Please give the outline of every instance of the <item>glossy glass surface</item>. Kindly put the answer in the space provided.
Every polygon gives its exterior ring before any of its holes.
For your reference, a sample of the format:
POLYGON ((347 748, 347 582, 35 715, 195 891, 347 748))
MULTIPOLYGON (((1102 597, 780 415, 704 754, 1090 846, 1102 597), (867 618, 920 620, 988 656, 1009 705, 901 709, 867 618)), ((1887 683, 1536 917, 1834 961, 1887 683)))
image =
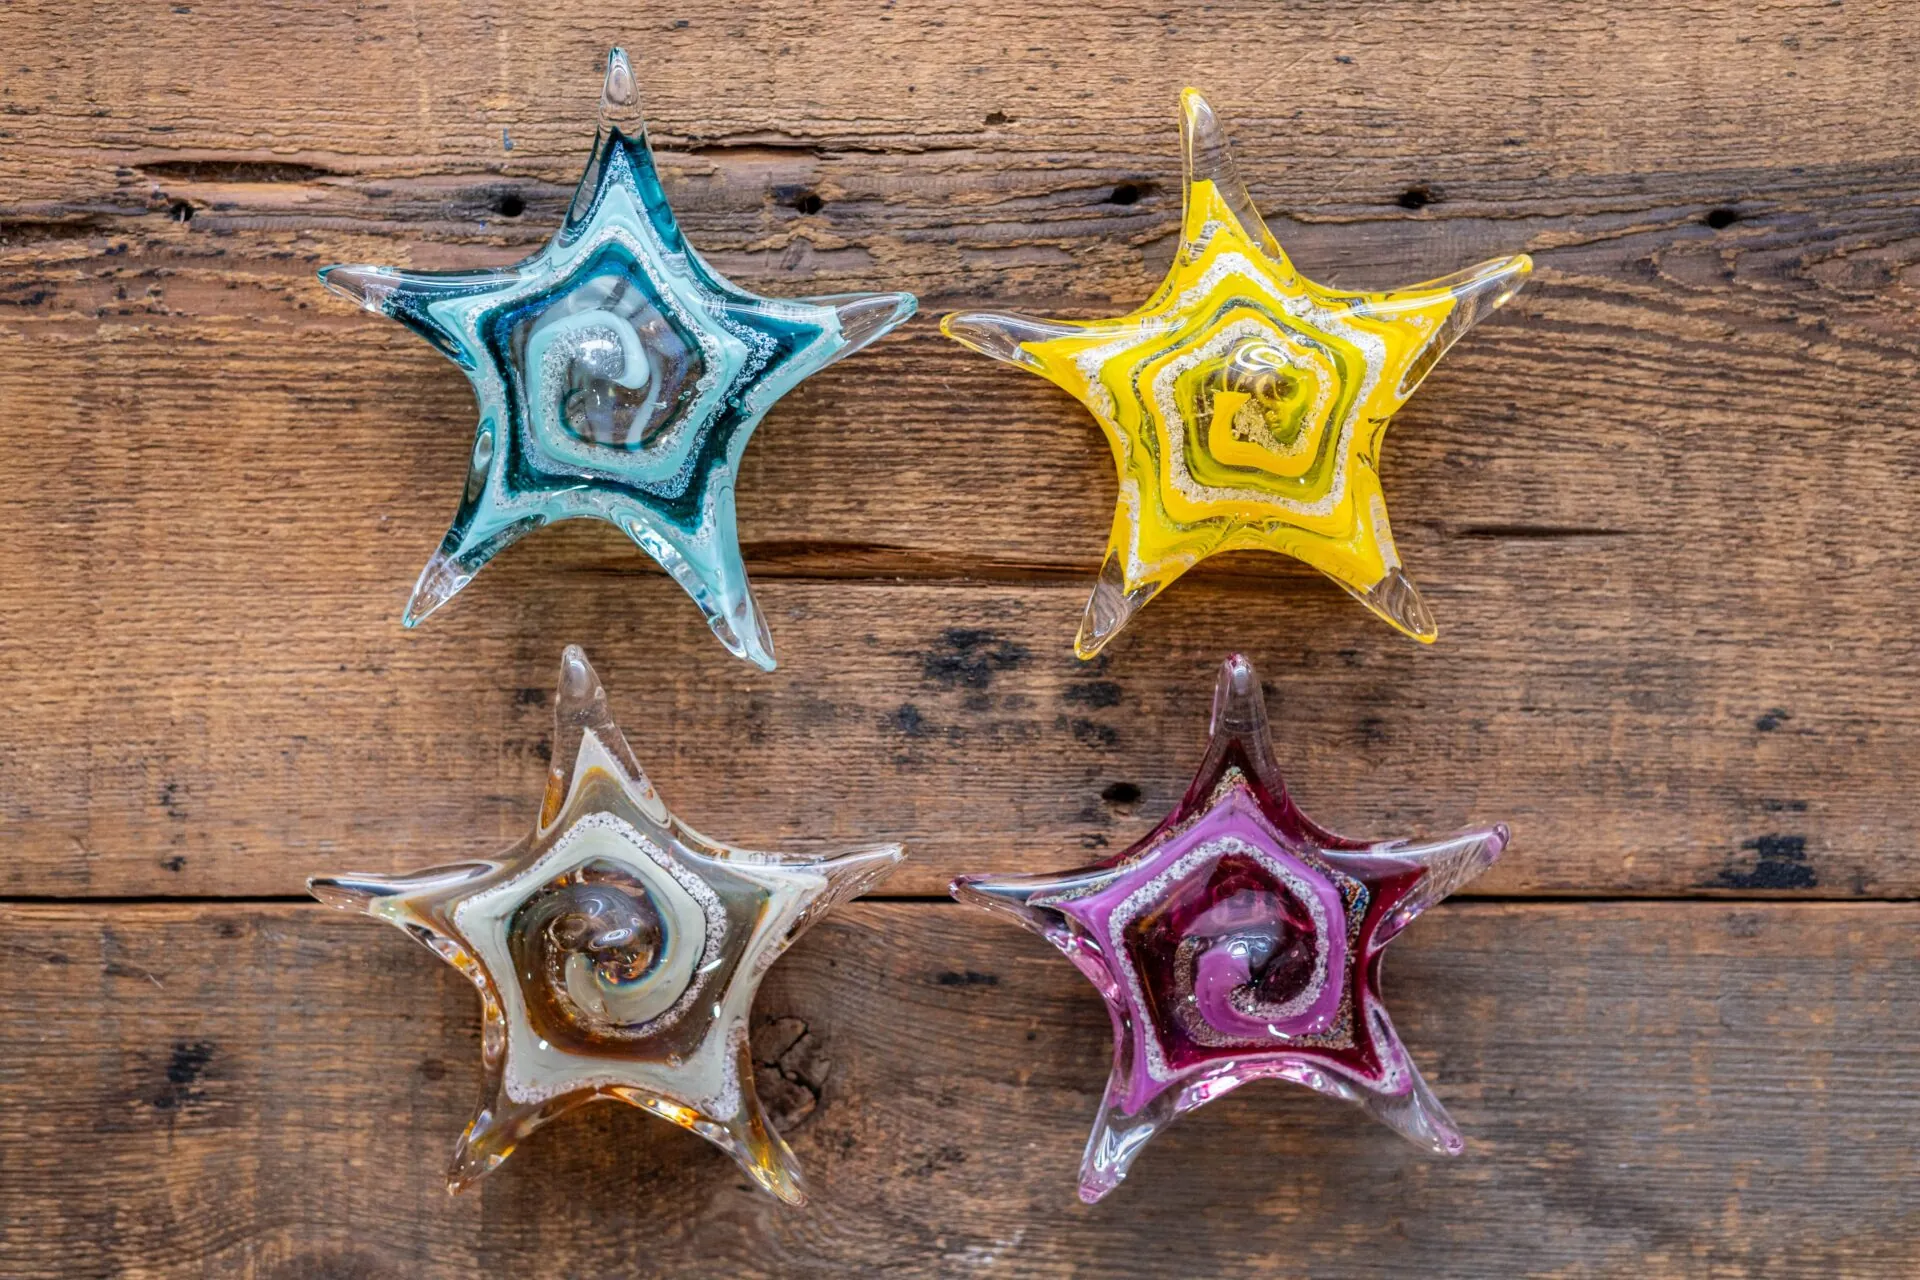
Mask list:
POLYGON ((526 534, 556 520, 595 517, 619 528, 681 583, 728 650, 771 670, 772 644, 745 577, 736 533, 734 489, 742 454, 755 427, 774 402, 811 373, 867 345, 909 318, 917 305, 912 294, 887 293, 776 300, 754 294, 727 281, 687 243, 664 196, 642 121, 634 73, 624 52, 610 53, 595 151, 563 226, 544 250, 515 266, 497 270, 418 272, 375 266, 330 266, 319 273, 328 288, 407 325, 463 368, 480 407, 470 470, 452 526, 419 579, 403 620, 414 626, 464 587, 487 561, 526 534))
POLYGON ((798 936, 832 906, 877 884, 904 855, 899 845, 876 845, 837 855, 804 856, 745 851, 702 837, 672 815, 652 787, 608 711, 605 691, 580 648, 563 654, 548 791, 533 833, 500 856, 400 876, 348 875, 314 877, 308 889, 323 902, 392 922, 461 970, 481 993, 486 1084, 480 1106, 457 1147, 447 1178, 456 1192, 497 1167, 532 1130, 577 1106, 603 1098, 627 1102, 697 1132, 733 1156, 754 1181, 789 1203, 804 1203, 804 1187, 792 1152, 768 1123, 754 1089, 747 1026, 753 997, 766 970, 798 936))
POLYGON ((1081 658, 1095 655, 1146 602, 1193 565, 1217 551, 1251 548, 1290 554, 1319 569, 1400 630, 1425 642, 1438 634, 1430 615, 1400 567, 1377 470, 1387 423, 1453 342, 1515 294, 1532 268, 1526 255, 1494 260, 1442 279, 1389 292, 1342 291, 1315 284, 1299 274, 1263 223, 1233 165, 1224 131, 1200 94, 1188 89, 1181 97, 1185 176, 1182 238, 1169 273, 1147 303, 1122 318, 1061 322, 983 310, 945 316, 942 331, 969 347, 1047 377, 1080 399, 1098 420, 1115 454, 1120 490, 1106 555, 1075 642, 1081 658))
POLYGON ((1145 839, 1112 858, 1074 871, 1032 876, 964 876, 952 885, 955 897, 1003 913, 1051 941, 1090 979, 1107 1003, 1116 1033, 1112 1073, 1081 1167, 1080 1197, 1095 1202, 1117 1186, 1146 1142, 1179 1115, 1256 1078, 1281 1078, 1360 1104, 1395 1130, 1438 1153, 1457 1154, 1464 1143, 1395 1034, 1379 992, 1382 950, 1408 923, 1493 863, 1509 840, 1505 826, 1473 829, 1439 841, 1361 842, 1314 825, 1290 800, 1274 759, 1262 692, 1250 664, 1236 654, 1220 669, 1207 756, 1181 804, 1145 839))

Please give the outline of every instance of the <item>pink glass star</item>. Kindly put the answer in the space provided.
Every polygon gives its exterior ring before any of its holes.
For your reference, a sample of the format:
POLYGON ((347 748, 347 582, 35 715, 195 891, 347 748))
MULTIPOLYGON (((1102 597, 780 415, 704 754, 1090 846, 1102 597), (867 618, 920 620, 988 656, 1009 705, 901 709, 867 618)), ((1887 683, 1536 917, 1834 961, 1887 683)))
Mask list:
POLYGON ((1255 1079, 1279 1077, 1361 1105, 1400 1134, 1441 1154, 1459 1154, 1464 1143, 1399 1040, 1380 997, 1383 948, 1411 921, 1494 863, 1509 839, 1505 825, 1464 831, 1440 841, 1359 842, 1322 829, 1295 807, 1276 766, 1262 691, 1250 662, 1234 654, 1220 668, 1207 756, 1179 806, 1150 835, 1117 856, 1078 870, 1032 876, 964 876, 952 884, 955 897, 1008 915, 1053 943, 1092 981, 1108 1006, 1114 1029, 1113 1071, 1081 1165, 1080 1196, 1091 1204, 1116 1187, 1143 1146, 1176 1117, 1255 1079))

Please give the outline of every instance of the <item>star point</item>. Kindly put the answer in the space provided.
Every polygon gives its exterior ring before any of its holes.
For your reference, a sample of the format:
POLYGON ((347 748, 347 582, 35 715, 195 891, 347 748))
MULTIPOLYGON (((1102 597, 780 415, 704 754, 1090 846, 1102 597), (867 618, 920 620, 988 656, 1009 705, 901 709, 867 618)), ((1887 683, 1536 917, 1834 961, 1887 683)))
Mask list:
POLYGON ((1104 431, 1114 454, 1120 491, 1105 557, 1074 646, 1082 659, 1096 655, 1148 601, 1188 569, 1216 552, 1256 548, 1294 556, 1320 570, 1396 628, 1426 643, 1438 636, 1432 616, 1403 570, 1393 541, 1378 473, 1382 437, 1392 417, 1454 341, 1514 295, 1532 268, 1526 255, 1497 259, 1435 281, 1383 293, 1339 290, 1315 284, 1297 271, 1258 213, 1235 167, 1223 128, 1203 98, 1190 88, 1180 96, 1185 176, 1181 236, 1170 271, 1147 302, 1112 320, 1061 321, 994 311, 958 312, 943 318, 942 332, 976 351, 1046 377, 1082 401, 1104 431))
POLYGON ((1093 1203, 1117 1186, 1145 1143, 1180 1115, 1257 1078, 1285 1079, 1361 1105, 1393 1130, 1434 1152, 1457 1155, 1465 1145, 1396 1034, 1380 996, 1381 953, 1412 920, 1493 864, 1510 839, 1505 825, 1472 829, 1435 841, 1360 842, 1336 834, 1307 819, 1290 798, 1274 757, 1264 696, 1251 664, 1235 654, 1219 670, 1206 755, 1180 805, 1149 835, 1119 855, 1077 870, 1035 875, 961 877, 952 885, 955 898, 998 912, 1049 940, 1091 981, 1108 1006, 1114 1029, 1113 1066, 1083 1160, 1079 1193, 1093 1203))
POLYGON ((675 817, 658 795, 610 714, 604 689, 583 651, 571 645, 562 656, 548 784, 533 833, 500 855, 397 876, 351 874, 313 877, 308 889, 322 903, 394 923, 460 970, 481 994, 486 1092, 448 1167, 448 1189, 458 1192, 501 1164, 532 1131, 580 1105, 604 1098, 627 1102, 698 1133, 732 1156, 756 1183, 789 1203, 804 1203, 805 1186, 793 1154, 769 1123, 754 1088, 747 1026, 755 993, 769 966, 827 910, 879 883, 904 855, 899 845, 877 844, 822 857, 751 852, 705 838, 675 817))
POLYGON ((771 641, 742 564, 735 521, 735 487, 741 457, 755 427, 775 402, 807 376, 865 347, 909 318, 917 305, 911 293, 861 293, 787 299, 761 297, 726 280, 687 242, 663 192, 642 119, 636 77, 624 52, 615 48, 608 59, 596 145, 561 228, 541 251, 514 266, 491 270, 421 272, 371 265, 334 265, 319 272, 326 288, 406 325, 457 364, 472 383, 479 411, 468 475, 452 525, 422 572, 402 619, 415 627, 464 588, 486 563, 522 537, 560 519, 591 518, 614 524, 687 590, 727 650, 770 670, 774 665, 771 641))

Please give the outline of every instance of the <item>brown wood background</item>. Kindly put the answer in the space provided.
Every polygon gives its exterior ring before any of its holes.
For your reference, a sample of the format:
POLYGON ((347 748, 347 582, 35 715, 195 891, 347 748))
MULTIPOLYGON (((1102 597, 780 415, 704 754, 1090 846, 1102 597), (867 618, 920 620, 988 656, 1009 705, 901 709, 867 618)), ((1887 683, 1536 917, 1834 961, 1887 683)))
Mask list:
POLYGON ((0 0, 0 1275, 186 1277, 1059 1275, 1912 1276, 1920 1230, 1917 540, 1920 511, 1920 23, 1904 0, 1058 2, 961 7, 925 0, 151 4, 0 0), (928 317, 789 395, 756 434, 740 488, 742 537, 783 665, 769 676, 727 657, 678 590, 610 528, 569 525, 522 543, 416 634, 396 618, 453 505, 473 416, 460 373, 408 333, 324 294, 312 272, 329 261, 500 264, 530 253, 556 225, 591 136, 601 57, 617 41, 634 52, 669 191, 693 240, 728 274, 769 294, 912 288, 928 317), (537 802, 557 654, 585 644, 662 793, 695 825, 749 845, 907 841, 888 899, 851 907, 776 967, 759 1001, 761 1078, 820 1194, 799 1214, 751 1192, 722 1156, 640 1113, 599 1107, 550 1127, 469 1198, 439 1188, 478 1076, 476 1001, 454 973, 400 935, 305 903, 309 872, 395 869, 489 852, 522 832, 537 802), (1111 514, 1111 463, 1094 427, 1066 396, 940 339, 931 316, 988 301, 1087 316, 1137 301, 1167 262, 1178 219, 1177 88, 1208 92, 1275 232, 1316 279, 1400 285, 1503 251, 1537 255, 1535 283, 1445 360, 1390 433, 1385 476, 1402 552, 1443 628, 1431 651, 1402 640, 1312 573, 1271 557, 1213 561, 1154 604, 1099 663, 1077 664, 1068 645, 1111 514), (1246 1090, 1181 1123, 1101 1207, 1077 1205, 1071 1179, 1104 1076, 1108 1027, 1094 994, 1040 942, 942 900, 957 871, 1061 866, 1135 839, 1175 799, 1199 756, 1212 666, 1232 647, 1260 664, 1301 802, 1337 830, 1384 837, 1506 818, 1516 841, 1500 866, 1396 945, 1388 994, 1402 1030, 1471 1141, 1461 1161, 1431 1159, 1352 1111, 1276 1085, 1246 1090))

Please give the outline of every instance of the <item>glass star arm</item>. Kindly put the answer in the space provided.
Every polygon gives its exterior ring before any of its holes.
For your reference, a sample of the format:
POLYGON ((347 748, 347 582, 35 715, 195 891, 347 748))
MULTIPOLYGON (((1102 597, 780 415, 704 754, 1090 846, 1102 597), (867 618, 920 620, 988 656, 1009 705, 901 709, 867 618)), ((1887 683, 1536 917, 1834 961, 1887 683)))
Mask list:
MULTIPOLYGON (((1180 95, 1180 119, 1184 174, 1183 199, 1183 252, 1193 255, 1205 246, 1195 243, 1195 214, 1205 205, 1203 184, 1211 186, 1214 196, 1230 211, 1246 235, 1270 257, 1283 275, 1291 275, 1291 263, 1257 210, 1232 157, 1227 132, 1203 96, 1194 88, 1185 88, 1180 95)), ((1178 273, 1169 275, 1170 285, 1178 273)))
POLYGON ((919 303, 915 295, 901 292, 826 294, 798 301, 832 310, 837 325, 840 344, 820 367, 837 362, 862 350, 912 317, 919 303))
POLYGON ((363 310, 392 318, 409 327, 466 372, 476 371, 481 357, 461 334, 447 325, 435 314, 432 303, 495 292, 515 285, 523 278, 519 265, 492 269, 431 272, 365 264, 336 264, 319 269, 317 276, 326 289, 359 305, 363 310))
POLYGON ((941 328, 944 335, 979 353, 1054 379, 1051 366, 1026 348, 1026 344, 1036 344, 1083 335, 1087 326, 1074 323, 993 311, 962 311, 949 314, 942 319, 941 328))
POLYGON ((1239 764, 1267 793, 1273 801, 1285 804, 1286 790, 1273 750, 1269 716, 1261 683, 1249 659, 1236 652, 1224 659, 1218 671, 1211 709, 1207 752, 1185 800, 1187 806, 1204 804, 1214 781, 1228 764, 1239 764))
POLYGON ((1121 1101, 1132 1069, 1129 1061, 1132 1037, 1116 1028, 1114 1061, 1109 1082, 1084 1150, 1079 1172, 1078 1195, 1082 1203, 1095 1204, 1118 1186, 1145 1145, 1181 1114, 1199 1104, 1204 1098, 1182 1102, 1191 1092, 1185 1088, 1162 1091, 1137 1112, 1128 1113, 1121 1101))
POLYGON ((1401 402, 1411 396, 1434 366, 1461 337, 1516 296, 1532 272, 1533 262, 1527 254, 1492 259, 1429 282, 1373 296, 1359 308, 1365 314, 1384 318, 1431 309, 1436 296, 1451 296, 1452 306, 1402 374, 1395 393, 1401 402))
MULTIPOLYGON (((454 525, 423 568, 401 617, 403 626, 413 629, 468 585, 477 572, 501 552, 548 523, 544 517, 526 516, 489 528, 485 536, 472 537, 474 501, 464 501, 454 525)), ((475 475, 484 475, 485 464, 476 459, 475 475)), ((474 492, 470 482, 468 493, 474 492)))
POLYGON ((1398 841, 1376 844, 1361 851, 1329 852, 1328 860, 1370 881, 1418 870, 1420 876, 1395 904, 1375 933, 1375 949, 1390 941, 1427 910, 1478 877, 1498 859, 1511 838, 1505 823, 1487 827, 1466 829, 1445 838, 1428 841, 1398 841))
MULTIPOLYGON (((448 916, 449 904, 493 881, 509 875, 534 842, 529 837, 492 859, 463 862, 402 875, 346 874, 309 877, 307 891, 322 903, 340 910, 360 912, 397 926, 467 977, 480 997, 482 1009, 482 1054, 487 1080, 477 1123, 488 1114, 488 1096, 496 1112, 505 1098, 501 1083, 507 1040, 506 1017, 500 993, 486 967, 448 916)), ((456 1191, 494 1166, 510 1152, 517 1135, 496 1156, 474 1171, 469 1168, 465 1138, 457 1149, 448 1173, 449 1190, 456 1191)))
POLYGON ((669 813, 612 715, 606 691, 597 673, 580 645, 568 645, 563 651, 555 698, 554 733, 546 787, 537 828, 544 833, 560 816, 580 776, 583 749, 590 749, 589 763, 615 772, 631 798, 652 821, 663 824, 671 820, 669 813))
POLYGON ((517 1103, 510 1099, 504 1085, 504 1054, 486 1051, 484 1047, 504 1040, 504 1030, 497 1031, 490 1018, 483 1033, 483 1058, 486 1075, 481 1102, 456 1144, 445 1175, 449 1193, 461 1194, 504 1162, 522 1141, 541 1126, 584 1100, 569 1095, 532 1103, 517 1103))
POLYGON ((868 892, 889 876, 906 854, 902 845, 887 843, 870 845, 827 856, 817 863, 802 864, 801 871, 823 878, 824 885, 804 906, 788 926, 785 941, 778 950, 782 952, 835 907, 868 892))
POLYGON ((1132 521, 1123 504, 1116 518, 1108 549, 1083 612, 1074 640, 1075 655, 1083 660, 1093 659, 1178 573, 1170 573, 1151 577, 1129 589, 1125 564, 1125 551, 1114 543, 1131 539, 1132 521))
POLYGON ((1427 1084, 1396 1032, 1384 1006, 1370 992, 1362 1003, 1362 1015, 1370 1019, 1373 1040, 1386 1068, 1383 1081, 1365 1085, 1349 1082, 1330 1072, 1325 1077, 1326 1083, 1313 1086, 1324 1092, 1357 1103, 1377 1120, 1415 1144, 1441 1156, 1460 1156, 1466 1143, 1445 1108, 1427 1084))
POLYGON ((713 474, 707 481, 710 494, 706 524, 691 533, 659 518, 641 504, 613 498, 595 501, 598 515, 621 530, 667 572, 692 600, 717 638, 729 652, 769 671, 777 666, 772 638, 764 615, 757 605, 738 545, 734 480, 731 474, 713 474))
MULTIPOLYGON (((808 1191, 797 1157, 772 1124, 754 1088, 744 1086, 737 1091, 738 1102, 729 1115, 713 1116, 669 1098, 630 1086, 612 1086, 607 1094, 700 1135, 729 1155, 755 1183, 796 1208, 807 1203, 808 1191)), ((735 1079, 752 1081, 754 1066, 743 1030, 733 1051, 735 1079)))
POLYGON ((598 190, 609 145, 624 138, 645 155, 649 147, 638 81, 627 54, 622 47, 613 47, 608 53, 593 156, 577 185, 567 213, 565 227, 573 228, 587 217, 598 190))
POLYGON ((356 873, 309 877, 307 890, 321 902, 336 909, 387 918, 406 927, 401 917, 414 915, 419 905, 477 882, 498 871, 509 854, 498 860, 476 860, 440 866, 400 875, 356 873))
MULTIPOLYGON (((1398 630, 1426 644, 1438 638, 1437 624, 1424 600, 1398 562, 1388 565, 1385 575, 1371 587, 1362 590, 1350 583, 1335 578, 1336 584, 1398 630)), ((1379 526, 1385 529, 1384 514, 1379 526)))
POLYGON ((481 995, 490 1044, 499 1040, 500 998, 486 969, 447 915, 447 904, 493 880, 508 876, 533 841, 524 839, 495 858, 458 863, 400 875, 353 873, 309 877, 306 890, 319 901, 338 910, 362 913, 396 926, 465 975, 481 995))
POLYGON ((1414 877, 1393 903, 1373 934, 1373 949, 1376 953, 1422 914, 1475 879, 1498 859, 1510 840, 1510 830, 1504 823, 1487 827, 1469 828, 1439 839, 1423 841, 1407 840, 1383 842, 1359 848, 1330 848, 1323 851, 1327 861, 1351 875, 1370 883, 1414 877))
POLYGON ((1062 913, 1047 906, 1035 905, 1034 900, 1076 891, 1084 887, 1090 874, 1098 874, 1098 868, 1056 874, 1000 876, 984 874, 962 875, 951 882, 949 892, 958 901, 980 907, 999 915, 1045 938, 1065 951, 1070 951, 1074 931, 1062 913))

